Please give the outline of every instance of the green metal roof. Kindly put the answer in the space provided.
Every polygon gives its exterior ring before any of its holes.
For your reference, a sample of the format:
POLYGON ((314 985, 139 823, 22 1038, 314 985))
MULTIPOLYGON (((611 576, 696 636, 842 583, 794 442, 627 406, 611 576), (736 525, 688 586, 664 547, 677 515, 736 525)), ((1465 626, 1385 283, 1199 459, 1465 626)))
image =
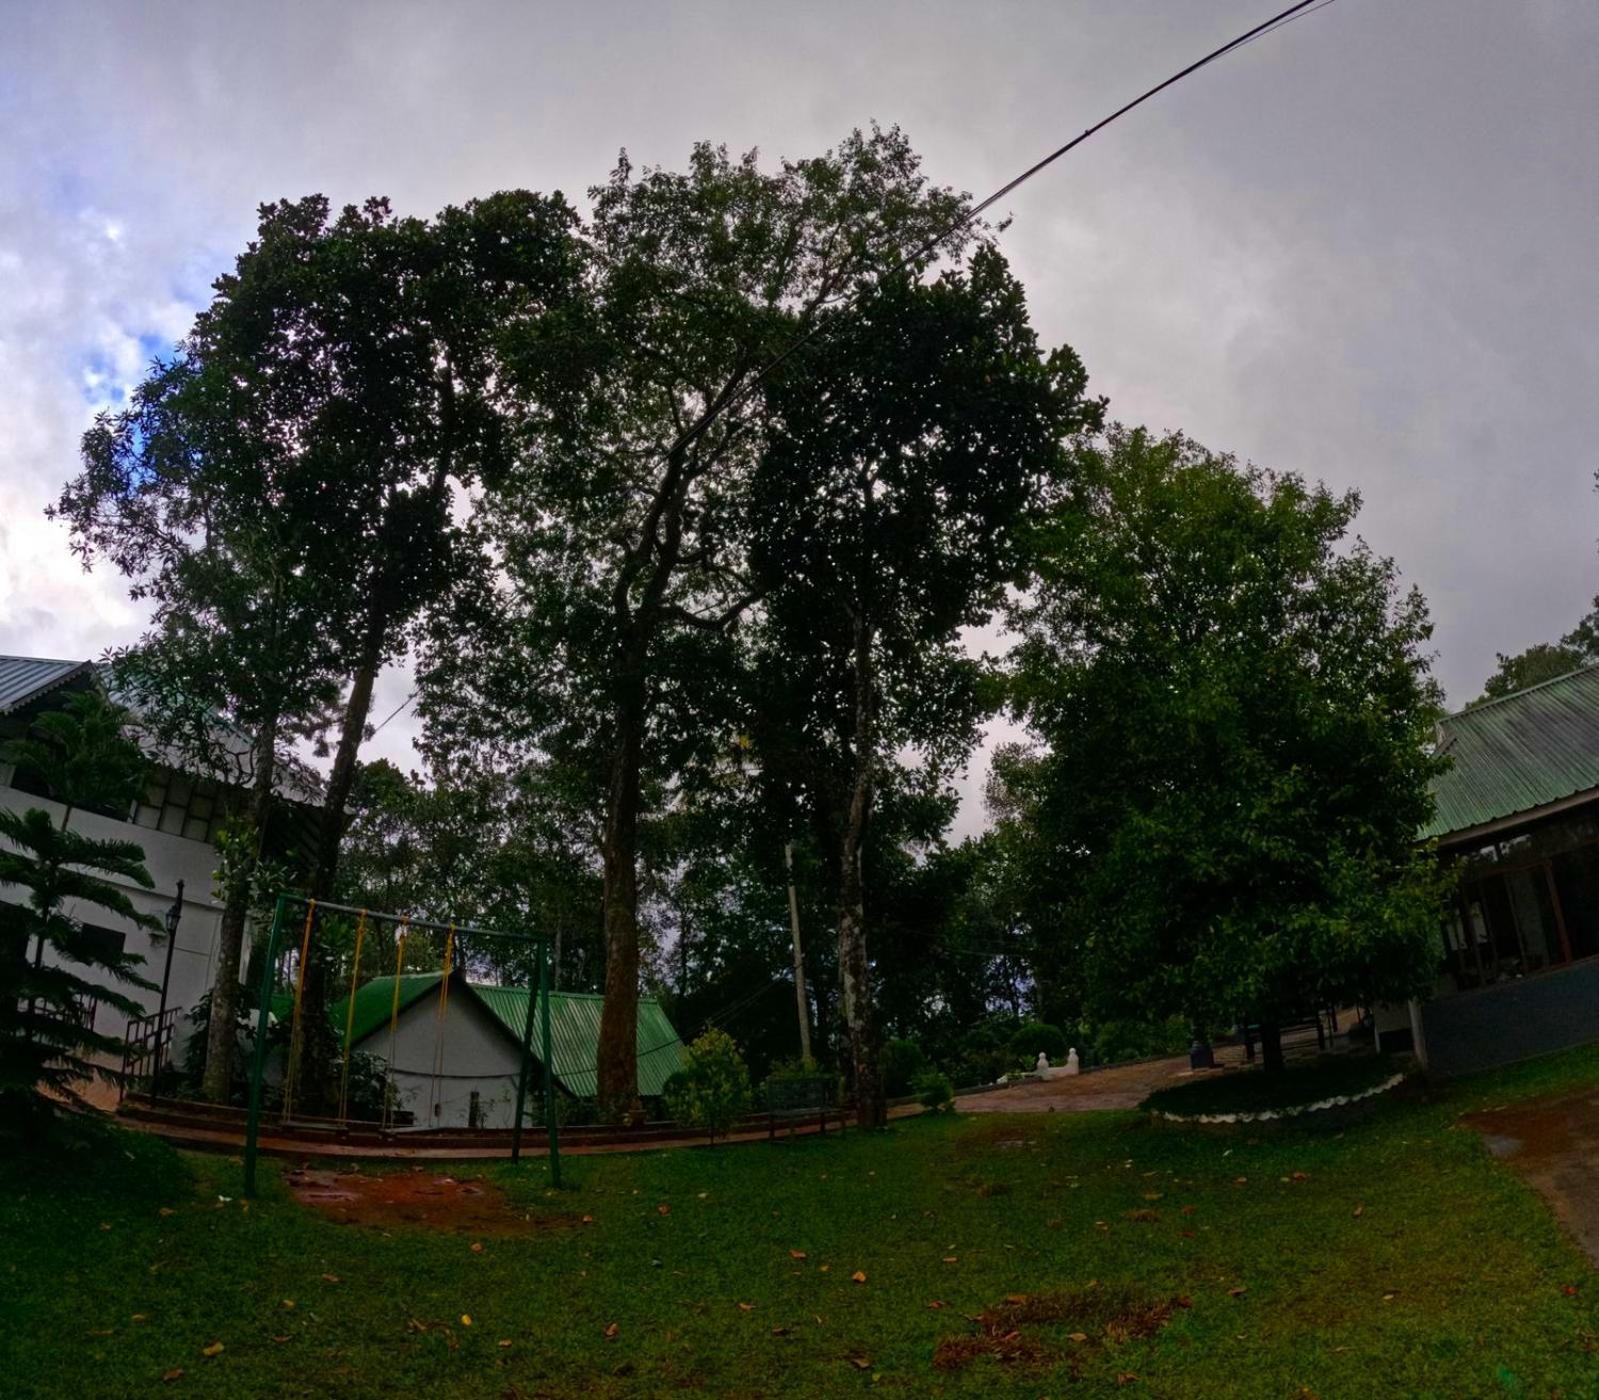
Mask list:
POLYGON ((1448 717, 1440 725, 1440 751, 1453 759, 1451 766, 1434 780, 1435 816, 1420 836, 1434 839, 1535 810, 1599 786, 1599 666, 1590 666, 1448 717))
MULTIPOLYGON (((554 991, 551 995, 551 1044, 556 1080, 574 1096, 586 1098, 596 1095, 599 1028, 603 997, 597 994, 554 991)), ((640 997, 637 1016, 638 1092, 646 1096, 660 1095, 669 1076, 682 1066, 685 1056, 682 1044, 655 997, 640 997)), ((395 977, 378 977, 358 988, 354 997, 355 1013, 352 1043, 358 1043, 388 1023, 393 1005, 395 977)), ((529 1001, 529 989, 468 982, 467 986, 520 1047, 529 1001)), ((401 976, 400 1010, 439 987, 440 973, 401 976)), ((343 1000, 330 1010, 341 1035, 349 1004, 343 1000)), ((541 1026, 535 1021, 533 1047, 534 1058, 539 1058, 541 1026)))

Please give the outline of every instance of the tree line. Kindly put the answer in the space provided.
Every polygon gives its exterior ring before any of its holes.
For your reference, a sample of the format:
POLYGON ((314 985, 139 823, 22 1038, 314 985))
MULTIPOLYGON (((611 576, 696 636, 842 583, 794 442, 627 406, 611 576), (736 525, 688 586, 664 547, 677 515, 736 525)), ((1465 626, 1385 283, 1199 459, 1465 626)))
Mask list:
MULTIPOLYGON (((865 1124, 884 1120, 883 1032, 948 1037, 1008 1005, 1016 1016, 1279 1021, 1331 998, 1402 995, 1422 982, 1436 928, 1414 835, 1425 811, 1436 690, 1427 674, 1425 605, 1348 535, 1358 502, 1151 434, 1111 427, 1074 351, 1042 344, 994 228, 970 221, 966 196, 929 182, 903 134, 873 128, 816 157, 776 165, 701 144, 681 172, 619 164, 579 210, 558 194, 504 191, 420 220, 375 199, 337 211, 321 195, 262 206, 258 231, 182 342, 84 436, 81 468, 55 506, 86 566, 113 566, 152 610, 149 633, 114 657, 119 682, 168 746, 243 760, 247 793, 223 838, 221 948, 210 1006, 205 1092, 227 1096, 249 916, 272 881, 423 913, 468 909, 562 939, 557 973, 604 989, 598 1072, 602 1109, 623 1114, 636 1093, 636 1002, 645 976, 713 1019, 732 986, 753 1005, 788 948, 782 852, 793 843, 804 924, 833 934, 807 952, 817 1019, 865 1124), (379 672, 404 657, 415 670, 425 781, 361 760, 379 672), (955 783, 988 717, 1007 706, 1035 737, 997 764, 987 836, 949 845, 955 783), (298 850, 284 840, 281 792, 310 749, 326 758, 313 839, 298 850), (1020 643, 1003 659, 973 654, 973 631, 1002 623, 1020 643)), ((296 1080, 309 1102, 327 1098, 332 1027, 313 1013, 296 1080)), ((327 1007, 332 967, 323 949, 306 969, 307 1004, 327 1007)))

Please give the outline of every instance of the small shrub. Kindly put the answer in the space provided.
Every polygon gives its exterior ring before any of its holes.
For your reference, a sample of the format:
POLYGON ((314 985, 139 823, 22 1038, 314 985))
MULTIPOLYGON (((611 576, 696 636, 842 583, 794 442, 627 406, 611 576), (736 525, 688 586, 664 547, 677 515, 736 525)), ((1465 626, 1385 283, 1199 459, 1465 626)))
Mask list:
POLYGON ((914 1090, 920 1103, 930 1111, 939 1112, 953 1108, 955 1093, 953 1084, 948 1076, 935 1069, 928 1069, 919 1074, 914 1083, 914 1090))
POLYGON ((918 1043, 908 1039, 891 1039, 884 1044, 881 1057, 881 1071, 885 1094, 892 1098, 910 1093, 917 1078, 930 1067, 928 1060, 918 1043))
POLYGON ((1009 1045, 1012 1053, 1021 1058, 1029 1069, 1035 1067, 1039 1052, 1045 1053, 1052 1065, 1063 1063, 1069 1048, 1064 1031, 1050 1024, 1033 1020, 1023 1020, 1010 1039, 1009 1045))
POLYGON ((734 1041, 724 1032, 712 1027, 687 1047, 689 1063, 670 1078, 665 1086, 664 1097, 668 1112, 675 1121, 706 1131, 713 1137, 725 1134, 737 1118, 749 1109, 751 1100, 750 1083, 747 1067, 734 1041))

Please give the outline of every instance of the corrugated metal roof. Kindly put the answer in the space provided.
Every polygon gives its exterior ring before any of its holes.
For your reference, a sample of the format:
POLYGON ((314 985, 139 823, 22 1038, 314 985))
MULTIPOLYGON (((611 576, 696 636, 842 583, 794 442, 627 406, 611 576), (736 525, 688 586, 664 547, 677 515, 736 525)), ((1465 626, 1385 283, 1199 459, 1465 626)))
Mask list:
POLYGON ((1439 837, 1531 811, 1599 786, 1599 666, 1591 666, 1450 716, 1440 724, 1440 750, 1452 759, 1451 767, 1434 780, 1435 815, 1421 837, 1439 837))
POLYGON ((9 713, 83 673, 92 673, 92 662, 0 655, 0 714, 9 713))
MULTIPOLYGON (((601 995, 554 991, 551 995, 551 1043, 555 1074, 559 1083, 575 1096, 586 1098, 597 1094, 597 1056, 602 999, 601 995)), ((638 1092, 648 1097, 661 1094, 667 1079, 684 1063, 684 1047, 656 999, 641 996, 637 1016, 638 1092)), ((358 1043, 388 1023, 393 1003, 395 978, 382 976, 356 990, 353 1043, 358 1043)), ((467 984, 519 1045, 526 1023, 529 989, 476 983, 467 984)), ((406 975, 399 979, 401 1010, 438 987, 440 973, 406 975)), ((342 1001, 331 1010, 341 1034, 348 1003, 342 1001)), ((535 1020, 533 1054, 539 1059, 541 1026, 535 1020)))

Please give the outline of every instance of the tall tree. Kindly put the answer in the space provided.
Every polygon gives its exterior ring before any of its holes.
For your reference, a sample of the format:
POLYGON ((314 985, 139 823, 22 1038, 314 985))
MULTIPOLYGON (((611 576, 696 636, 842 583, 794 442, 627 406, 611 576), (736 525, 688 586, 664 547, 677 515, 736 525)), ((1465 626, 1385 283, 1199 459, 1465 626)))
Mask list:
POLYGON ((135 971, 142 959, 108 947, 82 924, 81 909, 100 909, 137 926, 158 927, 155 917, 138 912, 124 887, 152 887, 141 849, 131 842, 90 838, 67 827, 73 807, 127 811, 142 785, 144 761, 137 748, 121 736, 122 713, 97 694, 75 697, 65 710, 42 716, 32 737, 9 745, 4 758, 34 771, 68 809, 59 823, 43 808, 0 812, 0 884, 24 891, 24 903, 0 903, 0 1124, 12 1127, 33 1121, 45 1106, 41 1087, 68 1101, 79 1101, 78 1083, 108 1073, 104 1061, 122 1048, 120 1040, 91 1030, 79 1012, 91 998, 133 1017, 143 1010, 123 989, 152 986, 135 971), (31 941, 37 950, 31 964, 27 953, 31 941))
MULTIPOLYGON (((154 551, 158 578, 179 574, 183 607, 161 641, 181 635, 196 655, 219 650, 252 677, 258 694, 256 792, 259 803, 271 798, 271 741, 288 710, 275 693, 308 678, 342 677, 347 683, 310 871, 310 893, 325 899, 333 887, 345 808, 379 670, 406 649, 414 622, 472 565, 454 520, 454 491, 497 468, 506 448, 495 349, 507 327, 538 317, 573 274, 568 212, 562 200, 513 191, 442 212, 434 221, 396 217, 382 198, 334 213, 321 195, 262 207, 258 235, 224 278, 171 365, 158 365, 128 413, 102 422, 86 442, 87 471, 61 505, 87 538, 126 553, 139 577, 154 551), (264 630, 279 666, 263 665, 263 649, 235 644, 249 630, 264 630), (196 534, 219 543, 210 553, 193 549, 196 534), (292 596, 283 619, 274 603, 281 592, 292 596)), ((313 1013, 304 1020, 316 1044, 296 1080, 314 1102, 325 1085, 327 1018, 313 1013)), ((230 928, 218 974, 232 998, 238 940, 230 928)), ((307 1001, 315 1009, 325 993, 319 962, 307 974, 307 1001)))
POLYGON ((805 351, 772 389, 774 423, 758 476, 757 567, 767 594, 762 626, 768 669, 790 685, 788 703, 764 704, 751 722, 776 775, 802 756, 811 773, 805 797, 836 869, 838 959, 857 1113, 863 1124, 881 1124, 885 1112, 878 1072, 867 932, 867 833, 882 774, 909 751, 918 754, 923 795, 931 797, 970 750, 986 703, 980 668, 964 651, 962 632, 990 620, 1007 584, 1020 578, 1019 526, 1063 489, 1072 436, 1097 423, 1103 407, 1086 396, 1086 374, 1069 348, 1042 353, 1020 288, 997 248, 981 241, 966 259, 927 282, 905 272, 882 280, 833 334, 805 351))
POLYGON ((525 336, 514 384, 532 403, 525 452, 506 488, 490 493, 482 518, 504 561, 509 644, 501 633, 475 679, 455 671, 454 692, 518 714, 515 727, 595 776, 602 791, 607 974, 598 1064, 601 1100, 615 1114, 636 1096, 641 818, 656 806, 648 791, 712 736, 703 719, 706 689, 715 690, 723 636, 753 600, 743 549, 750 487, 767 417, 759 372, 839 300, 937 240, 963 206, 957 195, 928 187, 902 134, 875 130, 818 157, 763 171, 753 153, 737 160, 710 144, 695 147, 687 171, 634 170, 625 158, 592 194, 592 213, 580 232, 589 254, 582 314, 525 336))
POLYGON ((1475 703, 1479 704, 1511 694, 1599 661, 1599 598, 1595 598, 1594 609, 1556 643, 1538 643, 1514 655, 1498 654, 1496 670, 1485 682, 1483 692, 1475 703))
POLYGON ((1424 650, 1431 630, 1421 595, 1401 590, 1393 563, 1347 537, 1359 500, 1208 454, 1184 439, 1118 429, 1084 453, 1083 485, 1043 528, 1039 583, 1013 617, 1023 636, 1017 655, 1016 706, 1046 747, 1009 774, 1036 846, 1037 903, 1048 937, 1076 948, 1094 1010, 1102 1015, 1185 1016, 1201 1028, 1261 1022, 1270 1069, 1282 1064, 1276 1026, 1321 1006, 1403 999, 1429 987, 1438 950, 1435 862, 1416 840, 1432 809, 1428 782, 1441 763, 1429 750, 1439 699, 1424 650))

